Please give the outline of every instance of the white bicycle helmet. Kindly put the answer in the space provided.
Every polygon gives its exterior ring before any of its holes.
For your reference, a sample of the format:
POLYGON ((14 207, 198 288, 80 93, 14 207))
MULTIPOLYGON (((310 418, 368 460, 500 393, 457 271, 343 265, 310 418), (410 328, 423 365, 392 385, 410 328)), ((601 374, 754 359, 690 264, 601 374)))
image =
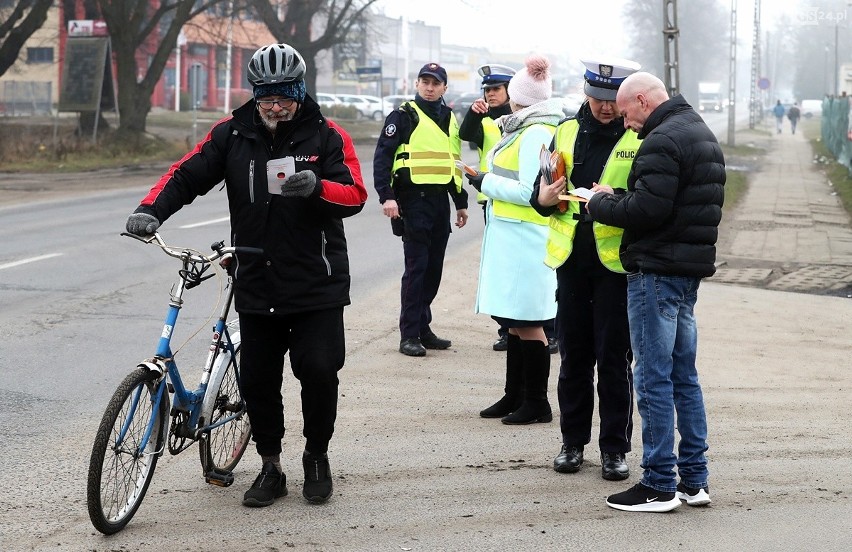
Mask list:
POLYGON ((292 47, 286 44, 280 43, 262 47, 254 53, 248 65, 248 81, 254 86, 268 84, 287 83, 303 79, 306 71, 306 65, 301 55, 292 47))

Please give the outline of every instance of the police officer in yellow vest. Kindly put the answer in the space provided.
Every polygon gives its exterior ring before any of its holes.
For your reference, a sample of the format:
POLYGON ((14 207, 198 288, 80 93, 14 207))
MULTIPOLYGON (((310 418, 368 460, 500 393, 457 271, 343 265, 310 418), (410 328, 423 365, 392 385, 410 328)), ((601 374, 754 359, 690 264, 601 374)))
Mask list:
POLYGON ((401 284, 400 344, 399 351, 407 356, 424 356, 427 349, 448 349, 452 341, 437 337, 430 327, 432 320, 431 305, 437 294, 440 285, 446 248, 451 231, 449 197, 453 199, 456 210, 455 226, 463 228, 468 220, 467 207, 468 196, 462 185, 461 171, 454 164, 460 159, 461 143, 458 134, 458 124, 452 111, 442 100, 447 88, 447 71, 437 63, 426 63, 417 75, 415 100, 404 103, 387 117, 378 141, 374 157, 374 183, 384 214, 391 219, 395 234, 402 237, 405 263, 401 284))
POLYGON ((618 87, 625 78, 639 69, 638 63, 620 59, 604 60, 585 59, 584 91, 588 99, 575 116, 559 123, 550 151, 559 151, 566 163, 566 177, 548 185, 538 181, 530 202, 539 213, 549 217, 549 233, 544 263, 556 271, 558 284, 556 325, 561 355, 561 364, 557 390, 563 446, 554 461, 554 469, 561 473, 577 473, 583 462, 584 446, 590 443, 595 399, 595 365, 598 378, 597 389, 600 426, 598 442, 601 455, 602 477, 608 480, 624 480, 630 475, 625 453, 631 451, 633 399, 632 355, 627 315, 626 273, 618 259, 622 230, 591 221, 581 201, 559 199, 574 188, 591 188, 596 184, 609 186, 617 193, 626 189, 627 178, 639 141, 634 131, 625 130, 615 102, 618 87))
POLYGON ((526 66, 514 75, 508 86, 513 113, 498 119, 502 134, 499 142, 487 154, 487 171, 469 179, 472 185, 487 196, 486 226, 483 237, 475 312, 491 315, 496 322, 509 329, 506 357, 506 377, 503 397, 479 414, 485 418, 500 418, 504 424, 527 424, 552 421, 552 411, 547 395, 550 361, 548 342, 543 325, 556 314, 556 275, 541 262, 548 233, 548 219, 536 213, 530 205, 529 200, 539 169, 539 152, 550 144, 557 124, 563 116, 560 100, 552 98, 552 83, 549 60, 533 54, 526 61, 526 66))

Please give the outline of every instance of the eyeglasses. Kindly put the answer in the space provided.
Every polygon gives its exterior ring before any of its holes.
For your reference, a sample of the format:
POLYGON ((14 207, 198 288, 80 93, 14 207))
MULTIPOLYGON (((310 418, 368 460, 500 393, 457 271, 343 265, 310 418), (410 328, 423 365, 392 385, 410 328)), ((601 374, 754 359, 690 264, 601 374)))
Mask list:
POLYGON ((291 109, 297 102, 293 99, 281 99, 279 100, 258 100, 257 103, 261 108, 266 110, 270 110, 276 105, 283 109, 291 109))

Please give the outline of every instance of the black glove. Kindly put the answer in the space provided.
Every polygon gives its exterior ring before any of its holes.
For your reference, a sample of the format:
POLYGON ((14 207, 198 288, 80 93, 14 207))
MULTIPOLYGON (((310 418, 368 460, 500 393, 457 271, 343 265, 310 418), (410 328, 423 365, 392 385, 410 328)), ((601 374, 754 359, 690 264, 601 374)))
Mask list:
POLYGON ((157 230, 160 225, 160 223, 156 217, 146 213, 133 213, 127 218, 126 227, 127 232, 139 236, 150 236, 157 230))
POLYGON ((486 173, 478 172, 475 176, 467 174, 466 175, 470 184, 479 192, 481 192, 482 182, 486 173))
POLYGON ((316 175, 311 170, 303 170, 291 175, 285 179, 281 186, 281 195, 285 197, 299 197, 308 198, 313 192, 317 183, 316 175))

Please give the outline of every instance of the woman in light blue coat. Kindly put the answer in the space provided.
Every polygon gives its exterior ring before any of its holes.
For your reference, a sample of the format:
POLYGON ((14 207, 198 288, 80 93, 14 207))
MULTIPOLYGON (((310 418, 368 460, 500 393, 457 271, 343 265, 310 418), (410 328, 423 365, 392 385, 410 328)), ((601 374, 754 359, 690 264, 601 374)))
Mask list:
POLYGON ((531 55, 525 66, 512 77, 508 89, 513 113, 497 120, 503 133, 501 139, 487 155, 488 172, 468 177, 473 186, 488 196, 475 312, 487 314, 509 330, 504 397, 480 413, 485 418, 501 417, 504 424, 526 424, 552 421, 552 411, 546 395, 550 368, 550 354, 543 324, 556 315, 556 274, 543 263, 549 221, 535 212, 528 202, 540 167, 539 156, 543 146, 547 152, 557 124, 563 116, 560 100, 551 99, 551 82, 548 59, 531 55))

